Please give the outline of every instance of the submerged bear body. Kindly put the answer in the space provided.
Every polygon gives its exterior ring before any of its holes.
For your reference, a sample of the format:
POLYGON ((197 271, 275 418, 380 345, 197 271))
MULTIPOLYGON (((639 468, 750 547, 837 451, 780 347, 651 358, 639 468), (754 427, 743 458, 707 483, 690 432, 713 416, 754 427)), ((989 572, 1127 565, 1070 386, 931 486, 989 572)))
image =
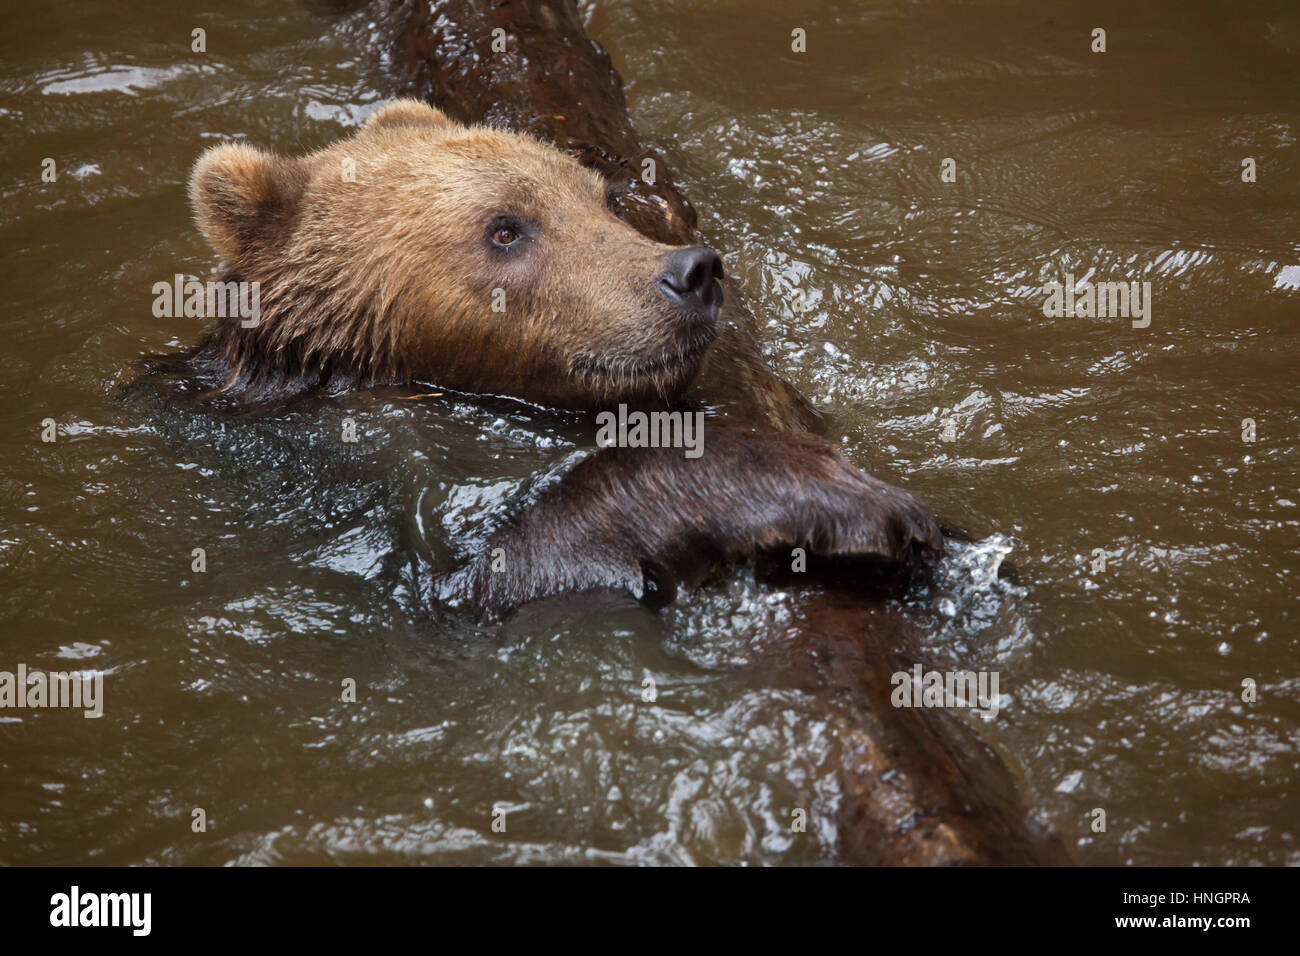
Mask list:
MULTIPOLYGON (((456 123, 424 103, 398 100, 378 110, 356 135, 305 157, 285 157, 236 143, 213 147, 197 162, 189 188, 196 221, 223 261, 216 278, 223 283, 256 284, 260 309, 255 321, 215 318, 203 342, 187 353, 154 359, 151 371, 203 399, 253 408, 311 391, 421 382, 469 393, 510 397, 543 406, 588 410, 681 407, 717 335, 724 298, 720 257, 703 246, 669 246, 646 238, 608 210, 605 180, 573 159, 528 136, 456 123)), ((696 583, 713 562, 737 561, 782 548, 903 562, 943 544, 938 528, 914 497, 857 472, 821 437, 779 430, 760 434, 715 418, 706 420, 700 456, 662 448, 611 448, 598 451, 501 527, 481 556, 443 579, 442 596, 492 615, 562 591, 617 587, 647 600, 672 596, 678 585, 696 583)))

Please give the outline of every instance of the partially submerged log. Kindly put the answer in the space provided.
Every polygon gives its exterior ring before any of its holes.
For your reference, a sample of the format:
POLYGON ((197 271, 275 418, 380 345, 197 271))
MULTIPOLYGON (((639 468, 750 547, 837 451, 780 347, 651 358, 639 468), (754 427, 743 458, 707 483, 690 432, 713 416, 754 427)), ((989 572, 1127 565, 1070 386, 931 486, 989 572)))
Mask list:
POLYGON ((814 694, 827 696, 823 706, 854 715, 851 729, 837 735, 843 796, 839 825, 842 861, 859 865, 1067 865, 1070 861, 1061 842, 1030 819, 1019 797, 1015 778, 969 723, 946 708, 894 708, 891 676, 921 663, 925 670, 946 669, 944 664, 918 658, 915 628, 894 606, 864 599, 859 592, 833 589, 793 603, 796 621, 764 648, 768 675, 814 694))
MULTIPOLYGON (((788 633, 774 635, 760 663, 773 685, 805 688, 831 707, 854 714, 852 729, 838 741, 842 762, 841 840, 844 862, 877 864, 1012 863, 1068 863, 1061 843, 1034 826, 1018 800, 1014 777, 968 724, 946 709, 903 709, 890 706, 891 675, 917 663, 912 626, 891 606, 857 592, 831 590, 798 602, 797 620, 788 633)), ((383 62, 393 78, 393 94, 421 97, 463 122, 482 122, 533 134, 569 152, 610 180, 611 205, 619 216, 650 238, 673 244, 702 243, 693 208, 674 184, 667 162, 642 143, 631 125, 620 79, 604 50, 586 35, 573 0, 374 0, 370 7, 383 62), (505 51, 493 52, 494 29, 504 31, 505 51), (654 159, 654 181, 641 177, 644 160, 654 159)), ((718 417, 754 429, 816 430, 821 418, 796 390, 773 373, 762 360, 736 282, 729 281, 718 341, 712 346, 690 398, 708 405, 718 417)))

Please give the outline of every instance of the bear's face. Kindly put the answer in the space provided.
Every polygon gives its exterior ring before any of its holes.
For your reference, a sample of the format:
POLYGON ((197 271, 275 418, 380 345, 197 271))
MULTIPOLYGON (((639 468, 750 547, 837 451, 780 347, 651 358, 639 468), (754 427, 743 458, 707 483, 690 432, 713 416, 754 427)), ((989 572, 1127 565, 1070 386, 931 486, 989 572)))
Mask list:
POLYGON ((585 408, 655 396, 672 401, 690 381, 716 331, 722 271, 717 254, 701 247, 671 247, 649 241, 606 209, 604 180, 566 155, 525 136, 459 124, 417 101, 397 101, 379 110, 354 137, 302 158, 281 157, 240 145, 218 146, 196 164, 190 189, 197 222, 226 264, 222 279, 260 282, 261 318, 253 329, 229 319, 218 331, 232 383, 276 372, 323 380, 341 373, 366 382, 424 380, 464 391, 510 395, 545 404, 585 408))

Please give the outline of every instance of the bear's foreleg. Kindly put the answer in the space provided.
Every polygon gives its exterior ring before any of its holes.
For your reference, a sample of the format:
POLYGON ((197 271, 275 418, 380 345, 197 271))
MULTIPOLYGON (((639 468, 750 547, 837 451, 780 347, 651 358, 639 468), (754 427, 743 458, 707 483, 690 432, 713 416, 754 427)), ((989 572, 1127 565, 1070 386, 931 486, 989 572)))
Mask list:
POLYGON ((756 434, 717 425, 709 430, 706 452, 693 460, 674 448, 606 448, 582 462, 496 532, 483 552, 448 580, 450 593, 491 614, 502 614, 534 599, 563 592, 606 588, 621 589, 653 604, 672 600, 679 585, 696 584, 714 564, 742 561, 779 548, 803 548, 811 556, 851 556, 904 564, 925 550, 942 550, 942 534, 922 503, 910 494, 862 473, 843 459, 828 441, 805 433, 756 434))

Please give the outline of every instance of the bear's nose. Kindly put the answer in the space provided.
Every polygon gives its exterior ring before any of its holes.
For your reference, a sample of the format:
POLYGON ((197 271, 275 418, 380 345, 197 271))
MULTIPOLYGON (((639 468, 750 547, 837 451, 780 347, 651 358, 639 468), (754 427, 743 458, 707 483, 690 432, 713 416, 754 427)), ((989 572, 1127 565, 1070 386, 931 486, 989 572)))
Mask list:
POLYGON ((676 250, 665 257, 663 271, 657 283, 667 299, 687 313, 715 318, 722 301, 722 292, 717 282, 724 274, 720 256, 711 249, 701 246, 693 246, 676 250))

